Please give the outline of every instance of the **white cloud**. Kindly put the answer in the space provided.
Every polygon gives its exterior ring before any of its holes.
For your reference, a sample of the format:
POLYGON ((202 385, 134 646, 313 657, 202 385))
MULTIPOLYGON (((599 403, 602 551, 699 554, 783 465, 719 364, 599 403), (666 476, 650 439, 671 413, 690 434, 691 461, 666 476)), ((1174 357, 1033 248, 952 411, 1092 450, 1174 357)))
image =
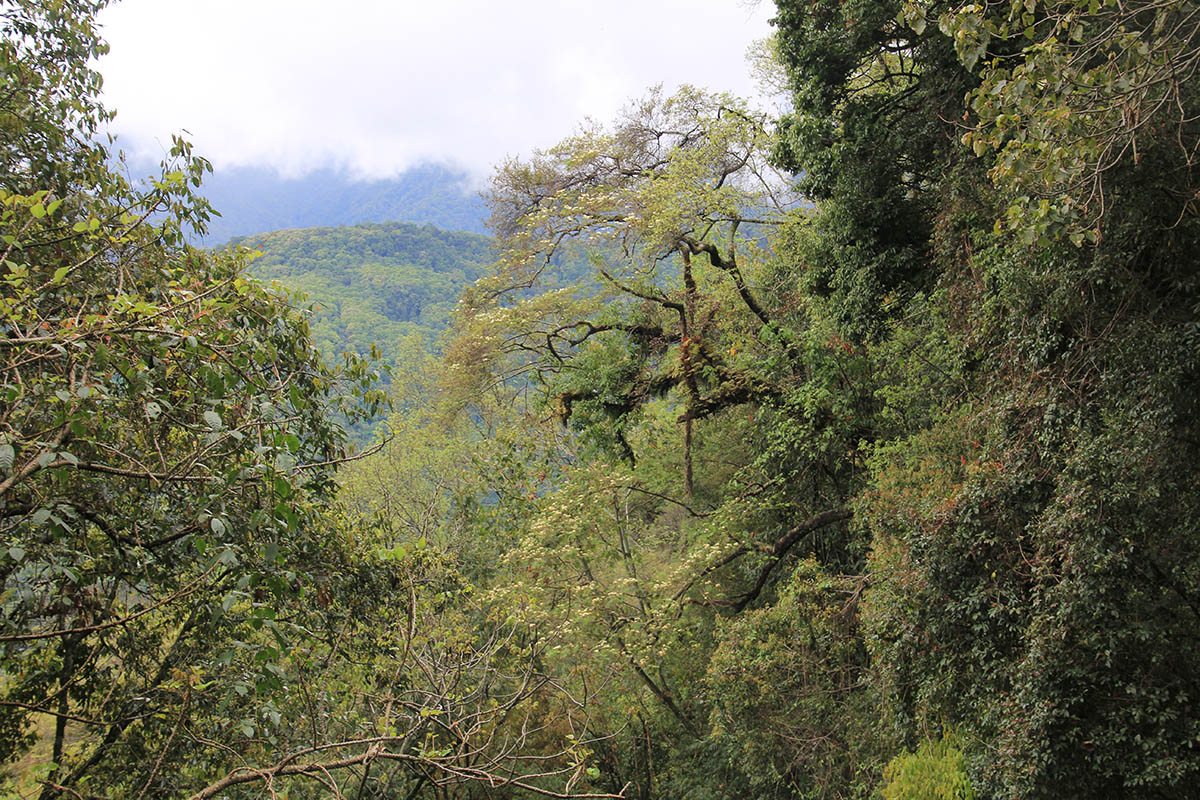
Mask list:
POLYGON ((500 158, 551 145, 571 132, 584 116, 606 119, 649 86, 687 83, 748 95, 754 90, 743 57, 750 42, 769 33, 770 0, 749 6, 737 0, 520 0, 508 2, 477 0, 345 0, 337 5, 311 0, 125 0, 104 11, 100 21, 113 50, 100 63, 107 105, 119 111, 115 127, 125 148, 138 155, 160 155, 171 134, 185 128, 199 151, 220 165, 270 165, 290 174, 334 164, 367 175, 387 175, 422 160, 454 161, 482 175, 500 158))

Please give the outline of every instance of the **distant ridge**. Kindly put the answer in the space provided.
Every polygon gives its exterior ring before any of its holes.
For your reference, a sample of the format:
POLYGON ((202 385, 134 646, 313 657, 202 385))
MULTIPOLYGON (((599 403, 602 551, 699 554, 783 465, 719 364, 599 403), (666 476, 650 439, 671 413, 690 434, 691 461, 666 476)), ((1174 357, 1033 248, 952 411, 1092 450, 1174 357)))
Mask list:
MULTIPOLYGON (((379 363, 398 369, 407 361, 437 350, 437 342, 462 291, 485 274, 495 257, 492 238, 471 232, 442 230, 429 223, 384 222, 288 229, 233 237, 231 241, 261 253, 249 266, 250 274, 303 294, 298 304, 311 309, 310 325, 313 345, 334 363, 341 353, 377 354, 379 363)), ((352 432, 360 444, 369 440, 371 424, 360 424, 352 432)))
POLYGON ((494 258, 491 239, 479 234, 441 230, 429 224, 390 222, 280 230, 231 240, 262 253, 249 267, 253 275, 304 293, 316 309, 312 321, 314 344, 332 359, 345 350, 368 354, 373 343, 381 349, 385 363, 395 363, 399 341, 414 336, 430 347, 438 333, 445 328, 451 311, 463 289, 483 275, 494 258))
POLYGON ((238 168, 218 170, 206 178, 201 192, 222 216, 211 219, 208 234, 198 244, 209 246, 221 245, 235 237, 280 230, 394 221, 433 225, 444 230, 484 233, 485 205, 471 185, 468 174, 440 164, 425 164, 410 169, 391 179, 361 180, 333 169, 322 169, 297 178, 283 178, 270 168, 238 168))

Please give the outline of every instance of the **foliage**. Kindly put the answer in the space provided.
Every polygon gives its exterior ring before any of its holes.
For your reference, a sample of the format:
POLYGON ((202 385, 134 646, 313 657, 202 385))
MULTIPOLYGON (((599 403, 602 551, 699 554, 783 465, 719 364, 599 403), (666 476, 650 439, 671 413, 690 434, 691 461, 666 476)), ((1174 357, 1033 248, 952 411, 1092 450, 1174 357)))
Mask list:
POLYGON ((915 753, 906 753, 893 759, 885 770, 882 794, 884 800, 973 800, 974 796, 966 771, 965 759, 954 738, 948 735, 936 741, 925 739, 915 753))
MULTIPOLYGON (((500 240, 501 259, 494 274, 467 298, 465 321, 506 331, 483 345, 478 336, 464 337, 476 351, 455 358, 466 365, 515 360, 515 370, 560 383, 554 389, 564 420, 578 413, 585 428, 595 419, 608 417, 611 436, 631 462, 635 459, 622 430, 645 401, 679 387, 687 400, 680 416, 688 449, 694 421, 755 396, 761 389, 752 375, 724 356, 726 342, 707 328, 719 329, 718 311, 733 304, 733 315, 750 314, 770 335, 772 322, 748 282, 738 256, 756 260, 756 241, 739 234, 741 227, 775 222, 784 209, 785 191, 765 162, 769 136, 762 124, 734 99, 685 87, 669 98, 657 91, 629 109, 611 132, 595 126, 526 162, 513 160, 499 168, 489 201, 500 240), (517 292, 538 288, 547 269, 563 251, 585 253, 592 262, 601 293, 579 298, 566 289, 522 299, 517 292), (622 363, 615 370, 607 366, 618 353, 622 363)), ((739 342, 732 340, 728 354, 736 356, 739 342)), ((488 365, 505 376, 504 367, 488 365)))
POLYGON ((375 348, 383 364, 397 365, 399 343, 418 336, 429 348, 446 324, 455 300, 466 286, 481 278, 492 256, 490 241, 483 236, 450 232, 404 223, 362 224, 349 227, 282 230, 234 240, 234 244, 260 252, 250 271, 263 280, 274 280, 301 294, 315 306, 310 325, 315 343, 331 359, 346 351, 366 356, 375 348))
POLYGON ((301 798, 353 786, 361 797, 479 785, 525 794, 573 795, 586 770, 587 720, 573 726, 574 739, 538 725, 543 708, 568 705, 537 667, 542 648, 456 601, 473 588, 452 562, 417 541, 387 541, 387 530, 335 505, 334 467, 346 461, 347 434, 332 420, 371 416, 384 399, 369 364, 350 354, 332 369, 314 348, 306 317, 283 292, 247 277, 248 249, 202 252, 183 245, 185 234, 201 232, 210 209, 193 195, 209 165, 177 139, 160 175, 135 186, 116 173, 95 135, 108 116, 94 96, 100 84, 87 60, 102 51, 91 20, 98 3, 4 3, 0 130, 6 131, 0 190, 0 576, 0 756, 21 763, 4 788, 13 797, 257 796, 264 784, 301 798))
MULTIPOLYGON (((733 99, 686 88, 673 97, 652 93, 608 129, 594 127, 527 162, 509 162, 498 171, 491 201, 499 231, 500 263, 463 300, 449 353, 447 386, 468 412, 491 391, 532 398, 520 407, 534 413, 508 417, 535 447, 518 449, 521 460, 547 464, 528 488, 528 500, 501 513, 517 525, 487 600, 501 619, 518 619, 548 641, 547 663, 566 685, 593 698, 594 724, 614 734, 596 745, 601 784, 613 791, 628 783, 634 796, 729 796, 804 789, 824 797, 867 792, 873 766, 832 769, 830 751, 800 749, 780 760, 768 755, 782 742, 769 725, 738 727, 736 737, 706 730, 706 719, 741 717, 706 685, 709 660, 732 658, 742 627, 722 628, 719 617, 778 601, 776 580, 802 555, 813 551, 834 571, 861 567, 863 551, 846 529, 848 492, 855 482, 846 451, 856 449, 870 392, 854 347, 808 316, 808 308, 794 299, 796 277, 784 261, 771 259, 761 243, 808 226, 802 217, 792 221, 785 189, 763 162, 772 143, 769 130, 733 99), (555 259, 564 253, 589 257, 595 283, 572 291, 559 285, 555 259)), ((865 746, 871 703, 864 685, 821 681, 783 687, 796 706, 846 711, 849 747, 865 746)))
MULTIPOLYGON (((309 309, 309 323, 314 346, 328 359, 337 359, 346 353, 375 360, 384 368, 380 384, 386 391, 396 368, 410 369, 406 362, 437 350, 455 301, 464 288, 480 278, 492 254, 490 241, 482 236, 402 223, 383 223, 346 227, 275 231, 234 240, 234 246, 252 248, 257 255, 248 273, 296 292, 292 303, 309 309)), ((379 428, 380 417, 358 421, 340 419, 358 445, 369 444, 379 428)))
POLYGON ((935 270, 926 257, 939 204, 954 202, 955 182, 941 179, 945 174, 977 169, 968 153, 952 146, 955 120, 962 116, 962 95, 975 84, 971 76, 959 66, 951 43, 932 28, 918 30, 896 20, 900 4, 891 0, 856 0, 844 3, 778 0, 778 49, 793 86, 793 110, 781 120, 776 159, 799 175, 799 188, 821 204, 815 223, 818 235, 801 255, 806 290, 829 299, 840 330, 856 341, 878 335, 900 312, 911 293, 931 287, 935 270))
MULTIPOLYGON (((979 796, 1055 797, 1065 785, 1095 796, 1184 796, 1198 766, 1187 744, 1195 734, 1194 628, 1195 420, 1195 216, 1189 208, 1190 83, 1162 77, 1191 57, 1188 6, 1090 4, 954 6, 869 1, 780 3, 776 48, 793 86, 793 107, 776 133, 692 92, 637 104, 610 129, 590 128, 554 149, 501 167, 491 199, 502 252, 496 272, 469 292, 457 322, 447 381, 459 392, 505 387, 567 423, 559 465, 509 517, 516 533, 490 598, 553 642, 554 668, 579 691, 592 686, 599 725, 637 724, 602 747, 601 779, 644 796, 864 796, 880 786, 885 764, 933 727, 952 726, 964 744, 893 761, 894 792, 911 766, 938 762, 979 796), (764 199, 774 183, 733 177, 769 147, 817 205, 811 213, 764 199), (573 248, 591 256, 600 290, 571 291, 542 279, 557 253, 573 248), (1085 140, 1108 124, 1101 146, 1130 152, 1109 166, 1085 140), (1084 198, 1099 168, 1103 214, 1084 198), (1076 25, 1112 36, 1056 37, 1076 25), (765 226, 743 239, 748 217, 765 226), (839 591, 856 599, 840 614, 839 591)), ((510 423, 540 430, 527 416, 510 423)))
POLYGON ((757 796, 841 797, 865 796, 876 781, 880 755, 895 745, 873 726, 878 702, 870 682, 869 662, 858 626, 857 604, 864 588, 861 580, 832 575, 811 557, 798 563, 784 582, 775 604, 747 612, 733 620, 722 621, 720 642, 708 665, 707 686, 714 700, 713 722, 718 735, 740 750, 757 796))
POLYGON ((107 47, 95 34, 91 17, 106 4, 105 0, 94 0, 63 6, 60 13, 44 13, 33 0, 14 0, 0 9, 4 35, 0 48, 0 67, 3 71, 5 92, 0 120, 4 136, 0 149, 0 173, 5 191, 32 193, 32 187, 45 187, 83 172, 97 172, 105 151, 91 141, 111 115, 100 107, 96 97, 100 87, 100 76, 88 68, 87 61, 105 54, 107 47))
POLYGON ((2 510, 6 537, 1 742, 15 756, 39 737, 46 756, 20 779, 91 794, 494 797, 556 796, 836 798, 937 797, 1189 797, 1199 772, 1197 642, 1200 292, 1191 154, 1194 149, 1193 4, 1058 1, 946 5, 913 0, 780 0, 774 53, 793 93, 792 110, 776 124, 725 94, 653 91, 608 126, 590 123, 556 147, 499 166, 488 198, 498 239, 491 269, 484 240, 395 224, 258 236, 260 274, 314 291, 321 348, 384 340, 397 371, 390 441, 331 475, 343 439, 330 422, 349 379, 365 391, 370 372, 353 356, 339 373, 314 356, 304 318, 243 273, 245 251, 205 254, 181 246, 181 232, 209 213, 191 194, 206 166, 181 141, 160 179, 136 189, 111 173, 90 135, 102 118, 81 53, 100 52, 81 0, 76 23, 23 3, 4 7, 31 32, 8 37, 6 69, 21 80, 1 124, 61 152, 6 157, 2 510), (38 36, 76 52, 75 66, 40 84, 55 59, 38 61, 38 36), (468 283, 439 359, 428 343, 451 297, 468 283), (33 713, 58 719, 53 732, 28 728, 33 713), (370 292, 373 305, 356 319, 350 305, 370 292))
POLYGON ((159 177, 133 187, 108 165, 106 148, 93 139, 107 116, 94 97, 100 81, 86 63, 103 49, 93 29, 94 3, 21 3, 4 5, 4 97, 0 118, 6 148, 0 187, 2 258, 0 402, 0 527, 6 548, 0 571, 4 584, 0 661, 5 675, 1 751, 10 760, 30 746, 35 713, 55 719, 42 777, 44 797, 81 787, 128 787, 172 773, 182 747, 179 726, 205 705, 195 687, 219 676, 227 692, 269 691, 280 684, 274 666, 290 634, 272 622, 280 605, 302 589, 298 569, 320 549, 310 526, 311 508, 331 491, 331 467, 343 454, 344 434, 327 420, 333 411, 355 415, 380 401, 365 363, 352 359, 335 371, 313 354, 305 321, 280 294, 244 277, 245 250, 206 255, 181 245, 183 231, 202 228, 209 209, 191 194, 209 165, 177 139, 159 177), (274 641, 249 634, 263 627, 275 635, 274 641), (236 660, 243 671, 234 683, 228 670, 236 660), (74 727, 76 744, 67 748, 67 725, 74 727), (135 775, 127 766, 139 760, 147 767, 135 775))
MULTIPOLYGON (((1027 243, 1066 235, 1078 246, 1101 235, 1100 219, 1121 197, 1122 186, 1132 179, 1169 193, 1180 217, 1196 214, 1191 205, 1197 188, 1191 175, 1195 168, 1197 99, 1193 77, 1200 62, 1200 33, 1195 2, 1094 2, 1081 0, 1023 1, 1008 4, 962 5, 944 12, 938 20, 967 69, 984 64, 981 83, 969 97, 975 124, 962 139, 979 154, 992 149, 997 155, 990 175, 1011 201, 1004 220, 1027 243)), ((905 8, 912 21, 924 25, 924 11, 915 3, 905 8)))
POLYGON ((976 791, 985 796, 1058 797, 1064 785, 1088 795, 1180 796, 1198 769, 1186 743, 1195 731, 1194 684, 1178 660, 1191 658, 1194 492, 1184 489, 1196 470, 1194 382, 1195 283, 1188 272, 1196 239, 1186 159, 1194 144, 1191 82, 1180 78, 1194 48, 1188 4, 1031 3, 967 5, 867 3, 780 4, 780 51, 792 72, 797 101, 780 153, 823 198, 811 243, 798 253, 831 281, 811 284, 843 332, 868 342, 868 360, 904 355, 907 364, 887 367, 877 396, 888 404, 870 468, 870 488, 853 505, 871 540, 865 628, 892 717, 909 736, 941 719, 989 747, 965 752, 976 791), (887 223, 896 206, 915 215, 901 227, 887 223), (893 246, 897 235, 913 237, 907 251, 893 246))

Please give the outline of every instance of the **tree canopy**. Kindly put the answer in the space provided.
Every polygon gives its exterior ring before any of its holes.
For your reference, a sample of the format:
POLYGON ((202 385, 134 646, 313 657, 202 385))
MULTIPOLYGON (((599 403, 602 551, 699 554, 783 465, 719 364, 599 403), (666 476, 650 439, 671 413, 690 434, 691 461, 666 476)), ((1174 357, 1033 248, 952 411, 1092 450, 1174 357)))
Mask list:
POLYGON ((262 274, 342 293, 371 290, 396 319, 418 321, 466 284, 439 352, 414 338, 398 344, 387 438, 350 461, 335 419, 378 399, 368 365, 351 356, 336 370, 315 354, 307 316, 245 273, 248 252, 189 250, 179 233, 209 214, 194 192, 207 164, 182 141, 154 181, 134 186, 112 171, 94 136, 103 118, 86 58, 100 50, 84 0, 57 4, 6 4, 4 138, 1 465, 0 746, 19 763, 11 785, 27 796, 359 797, 908 798, 1192 797, 1197 779, 1200 408, 1196 187, 1196 3, 1152 0, 1020 0, 982 5, 902 0, 780 0, 770 44, 792 101, 780 119, 704 89, 653 90, 607 124, 589 123, 555 147, 498 165, 490 193, 495 263, 483 266, 483 241, 399 225, 258 237, 262 274))
POLYGON ((557 439, 539 439, 521 458, 543 464, 510 513, 519 520, 495 599, 559 641, 562 674, 610 687, 598 707, 635 713, 637 723, 604 745, 603 778, 640 796, 861 796, 923 785, 952 796, 1054 797, 1070 790, 1100 796, 1186 796, 1198 766, 1191 754, 1195 604, 1196 359, 1192 155, 1196 149, 1193 5, 1050 2, 951 6, 866 0, 852 3, 778 3, 776 51, 791 84, 793 107, 777 124, 695 89, 634 104, 611 128, 589 127, 552 150, 500 166, 491 199, 501 256, 496 272, 467 294, 447 374, 450 391, 482 397, 504 385, 525 403, 519 426, 566 421, 557 439), (595 282, 572 293, 540 273, 564 247, 588 253, 595 282), (789 171, 814 208, 779 199, 769 165, 789 171))
POLYGON ((4 36, 0 56, 0 460, 0 757, 18 763, 7 797, 231 797, 284 786, 384 796, 476 783, 568 797, 589 737, 582 723, 569 741, 530 722, 529 705, 559 703, 556 687, 537 671, 538 648, 464 608, 446 608, 442 599, 468 592, 455 566, 414 542, 409 555, 382 527, 335 506, 335 469, 351 456, 340 422, 373 415, 385 398, 371 364, 350 353, 332 368, 314 346, 306 312, 295 309, 285 291, 247 276, 248 248, 202 252, 184 244, 188 234, 202 233, 211 210, 196 193, 209 164, 177 138, 160 173, 141 183, 125 179, 100 132, 109 115, 96 100, 100 82, 88 62, 103 50, 93 18, 103 2, 18 0, 0 5, 4 36))

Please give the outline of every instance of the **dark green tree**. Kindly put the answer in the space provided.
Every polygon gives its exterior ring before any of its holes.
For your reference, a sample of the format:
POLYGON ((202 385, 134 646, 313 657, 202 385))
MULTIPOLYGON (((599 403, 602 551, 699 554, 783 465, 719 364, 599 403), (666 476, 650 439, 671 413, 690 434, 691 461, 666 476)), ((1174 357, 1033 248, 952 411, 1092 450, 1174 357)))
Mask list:
POLYGON ((1197 732, 1196 628, 1197 554, 1197 307, 1194 159, 1198 137, 1195 3, 1048 2, 957 4, 864 1, 839 3, 779 2, 780 49, 793 83, 795 102, 779 153, 821 202, 810 240, 797 263, 846 336, 870 342, 870 357, 885 379, 882 435, 872 465, 873 488, 854 505, 871 538, 868 636, 897 721, 913 737, 947 722, 958 727, 979 797, 1188 796, 1199 766, 1191 744, 1197 732))

